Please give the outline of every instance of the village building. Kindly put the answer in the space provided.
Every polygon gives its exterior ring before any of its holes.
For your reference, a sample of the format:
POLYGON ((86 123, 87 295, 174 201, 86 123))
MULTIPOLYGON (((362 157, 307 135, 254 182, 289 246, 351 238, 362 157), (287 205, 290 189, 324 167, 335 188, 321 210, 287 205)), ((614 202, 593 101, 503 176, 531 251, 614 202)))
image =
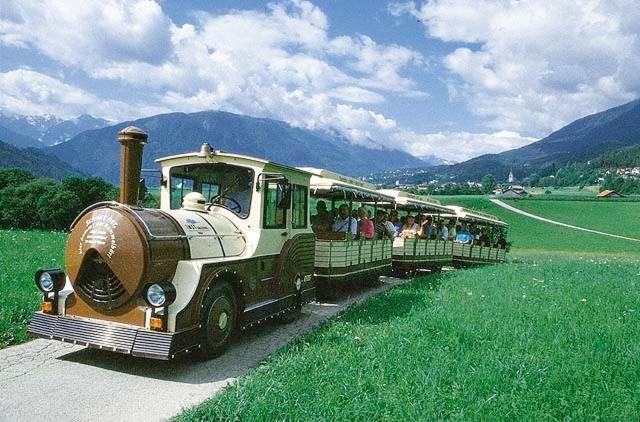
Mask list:
POLYGON ((624 196, 616 191, 614 190, 605 190, 597 194, 598 198, 624 198, 624 196))
POLYGON ((510 198, 517 199, 526 197, 528 194, 524 189, 522 186, 511 186, 505 190, 500 193, 500 196, 506 198, 510 198))

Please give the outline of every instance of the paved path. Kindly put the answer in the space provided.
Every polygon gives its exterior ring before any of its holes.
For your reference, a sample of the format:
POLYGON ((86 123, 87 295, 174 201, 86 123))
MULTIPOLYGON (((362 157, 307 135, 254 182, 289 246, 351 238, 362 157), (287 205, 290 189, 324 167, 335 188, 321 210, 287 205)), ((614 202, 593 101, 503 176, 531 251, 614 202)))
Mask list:
POLYGON ((170 362, 143 359, 91 349, 60 342, 39 339, 0 351, 0 421, 59 420, 64 421, 150 421, 166 419, 189 407, 201 402, 218 392, 265 358, 299 336, 309 331, 328 318, 353 305, 406 281, 387 277, 382 285, 333 303, 314 303, 304 306, 301 318, 287 325, 273 324, 243 333, 222 357, 206 362, 186 360, 170 362))
POLYGON ((510 211, 535 219, 549 223, 573 229, 587 232, 606 236, 621 239, 633 241, 640 242, 640 239, 634 238, 603 232, 581 227, 572 225, 552 220, 529 213, 507 204, 497 199, 490 199, 491 202, 510 211))

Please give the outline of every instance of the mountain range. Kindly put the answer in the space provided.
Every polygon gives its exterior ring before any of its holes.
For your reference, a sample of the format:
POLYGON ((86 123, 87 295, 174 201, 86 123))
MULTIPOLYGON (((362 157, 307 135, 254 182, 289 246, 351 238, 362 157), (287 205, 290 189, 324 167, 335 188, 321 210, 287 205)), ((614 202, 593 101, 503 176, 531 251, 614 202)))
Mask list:
POLYGON ((492 174, 498 181, 504 181, 511 170, 519 180, 534 173, 542 176, 554 174, 555 169, 568 163, 589 161, 607 151, 615 150, 640 143, 640 99, 629 103, 579 119, 542 139, 526 146, 497 154, 486 154, 461 163, 449 164, 434 156, 416 157, 404 152, 390 149, 371 140, 367 146, 354 144, 336 132, 298 128, 281 121, 239 115, 218 111, 208 111, 193 113, 168 113, 116 124, 89 116, 81 116, 75 119, 65 120, 52 116, 14 116, 0 113, 1 166, 24 166, 42 175, 48 174, 63 175, 79 172, 88 175, 100 176, 112 182, 117 182, 119 171, 119 145, 116 139, 118 131, 129 125, 139 126, 149 133, 149 143, 145 150, 143 167, 155 168, 154 160, 159 157, 198 150, 202 142, 208 142, 216 149, 261 157, 289 165, 319 167, 354 176, 388 172, 383 178, 400 176, 401 183, 420 183, 435 179, 443 181, 478 181, 487 174, 492 174), (56 169, 38 169, 46 155, 56 156, 47 165, 56 169), (8 148, 6 142, 25 149, 8 148), (398 175, 392 171, 403 169, 398 175))
POLYGON ((540 140, 522 147, 497 154, 485 154, 457 164, 415 169, 415 177, 404 176, 401 183, 420 183, 430 180, 453 181, 460 182, 481 180, 483 176, 490 174, 500 181, 506 181, 510 170, 519 180, 534 173, 545 175, 553 175, 556 169, 569 163, 585 162, 598 156, 607 151, 624 148, 640 143, 640 99, 616 107, 581 118, 554 132, 540 140))
POLYGON ((206 111, 194 113, 168 113, 121 123, 95 130, 84 131, 66 142, 50 147, 47 151, 85 173, 102 177, 115 183, 119 176, 119 154, 120 146, 117 140, 117 133, 126 126, 133 125, 145 130, 149 135, 149 141, 145 148, 143 168, 156 168, 154 160, 160 157, 182 153, 198 151, 202 143, 207 142, 215 149, 264 158, 292 166, 307 166, 323 168, 349 175, 359 175, 396 168, 416 167, 425 163, 408 153, 379 146, 373 148, 354 144, 339 134, 293 127, 284 122, 263 118, 256 118, 218 111, 206 111))
POLYGON ((81 175, 83 174, 57 158, 45 153, 41 149, 31 148, 19 148, 4 142, 0 142, 0 168, 15 167, 30 171, 40 176, 56 179, 60 179, 68 176, 81 175))
POLYGON ((64 142, 70 139, 81 132, 92 129, 98 129, 113 124, 113 122, 85 114, 75 118, 66 120, 59 117, 48 114, 40 116, 25 116, 0 113, 0 140, 21 148, 29 147, 42 148, 64 142))

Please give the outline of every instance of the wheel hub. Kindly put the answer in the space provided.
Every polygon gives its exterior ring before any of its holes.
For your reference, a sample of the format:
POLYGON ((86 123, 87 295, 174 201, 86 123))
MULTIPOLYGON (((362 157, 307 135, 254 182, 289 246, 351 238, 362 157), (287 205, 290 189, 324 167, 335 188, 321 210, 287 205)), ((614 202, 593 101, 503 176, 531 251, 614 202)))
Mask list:
POLYGON ((226 328, 228 321, 228 315, 226 312, 222 312, 219 317, 218 324, 220 330, 224 330, 226 328))

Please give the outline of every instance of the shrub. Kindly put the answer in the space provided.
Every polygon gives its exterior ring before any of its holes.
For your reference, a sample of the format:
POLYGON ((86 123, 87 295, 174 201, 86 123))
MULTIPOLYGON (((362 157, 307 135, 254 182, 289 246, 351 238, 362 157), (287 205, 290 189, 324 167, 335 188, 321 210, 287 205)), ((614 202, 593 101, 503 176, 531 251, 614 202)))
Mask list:
POLYGON ((83 207, 79 198, 75 193, 64 189, 60 189, 38 199, 37 204, 37 211, 42 228, 53 229, 68 229, 71 224, 83 207))
POLYGON ((99 178, 89 178, 69 177, 60 182, 49 179, 39 179, 27 171, 16 169, 0 169, 0 227, 8 228, 67 229, 75 217, 86 207, 97 202, 116 199, 117 190, 114 186, 99 178))

